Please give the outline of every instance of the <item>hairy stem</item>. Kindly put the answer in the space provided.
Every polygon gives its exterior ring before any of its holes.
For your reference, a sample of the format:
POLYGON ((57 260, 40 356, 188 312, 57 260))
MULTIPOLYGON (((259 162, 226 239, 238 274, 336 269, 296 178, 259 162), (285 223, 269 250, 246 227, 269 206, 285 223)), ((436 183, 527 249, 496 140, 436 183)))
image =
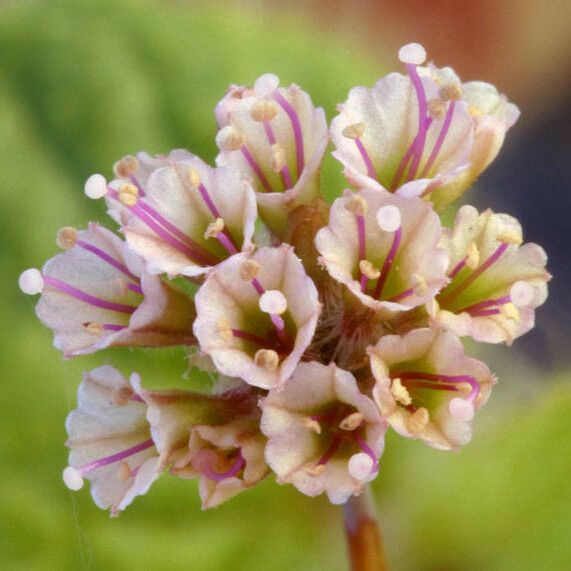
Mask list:
POLYGON ((376 519, 373 498, 370 490, 367 485, 360 496, 352 496, 344 506, 344 523, 351 566, 352 571, 388 571, 379 527, 376 519))

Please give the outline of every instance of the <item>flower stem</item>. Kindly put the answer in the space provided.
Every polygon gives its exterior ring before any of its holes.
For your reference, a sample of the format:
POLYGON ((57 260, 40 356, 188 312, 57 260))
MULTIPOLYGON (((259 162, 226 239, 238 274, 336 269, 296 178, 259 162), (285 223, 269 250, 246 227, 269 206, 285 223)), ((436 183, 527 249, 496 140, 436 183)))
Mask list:
POLYGON ((344 506, 344 522, 348 548, 352 571, 388 571, 379 525, 376 520, 373 498, 370 490, 367 485, 361 495, 351 497, 344 506))

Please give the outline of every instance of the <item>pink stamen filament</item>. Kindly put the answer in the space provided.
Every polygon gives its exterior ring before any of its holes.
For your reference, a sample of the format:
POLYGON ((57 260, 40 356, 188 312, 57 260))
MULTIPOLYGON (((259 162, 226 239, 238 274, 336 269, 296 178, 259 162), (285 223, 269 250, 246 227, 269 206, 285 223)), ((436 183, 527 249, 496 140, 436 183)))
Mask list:
POLYGON ((414 150, 416 146, 416 142, 417 138, 415 137, 407 150, 403 156, 399 165, 391 182, 390 186, 390 190, 393 191, 398 187, 406 168, 411 160, 414 150))
MULTIPOLYGON (((468 400, 473 401, 478 395, 480 391, 480 385, 476 378, 469 375, 453 375, 435 374, 419 372, 407 372, 409 371, 391 374, 391 378, 400 378, 404 385, 406 382, 413 381, 420 379, 428 381, 449 383, 468 383, 471 387, 471 391, 467 398, 468 400)), ((432 385, 429 389, 439 385, 432 385)))
POLYGON ((215 218, 222 218, 217 208, 212 200, 208 191, 202 182, 198 186, 198 191, 206 205, 209 210, 214 217, 215 218))
POLYGON ((146 194, 143 188, 140 184, 137 179, 134 175, 130 175, 129 178, 130 181, 137 189, 140 197, 144 197, 146 194))
POLYGON ((238 253, 238 250, 229 236, 229 235, 224 232, 221 232, 216 235, 216 237, 221 244, 227 251, 231 255, 238 253))
MULTIPOLYGON (((280 342, 285 346, 291 346, 289 338, 285 330, 285 324, 283 319, 280 315, 276 314, 270 314, 270 318, 276 330, 277 335, 280 342)), ((251 282, 259 297, 265 293, 265 289, 257 278, 253 278, 251 282)))
POLYGON ((495 315, 499 315, 501 312, 501 310, 497 308, 493 308, 495 309, 490 309, 470 312, 471 317, 486 317, 495 315))
POLYGON ((388 299, 387 301, 396 302, 401 301, 401 300, 414 294, 414 288, 410 288, 388 299))
POLYGON ((302 131, 300 121, 296 111, 286 98, 276 89, 273 93, 274 98, 287 114, 291 122, 294 134, 296 154, 297 175, 297 179, 299 179, 304 168, 304 145, 302 131))
POLYGON ((373 292, 372 297, 376 299, 380 299, 383 289, 385 285, 395 258, 399 248, 402 236, 401 228, 398 228, 394 234, 393 242, 384 262, 381 270, 381 274, 378 279, 377 283, 373 292))
POLYGON ((128 328, 126 326, 113 324, 109 323, 104 323, 103 325, 103 329, 107 331, 121 331, 128 328))
POLYGON ((94 470, 108 465, 116 463, 154 446, 154 440, 150 439, 117 453, 97 460, 84 465, 77 469, 81 476, 84 476, 94 470))
POLYGON ((232 328, 231 331, 233 336, 240 339, 253 343, 265 348, 272 347, 274 344, 268 339, 245 331, 238 329, 232 328))
POLYGON ((402 380, 402 384, 406 387, 426 388, 426 389, 446 391, 452 391, 457 392, 458 388, 453 386, 447 385, 439 385, 426 381, 406 380, 402 380))
POLYGON ((243 145, 240 149, 245 159, 258 178, 261 184, 266 192, 273 192, 273 189, 260 166, 246 145, 243 145))
POLYGON ((508 247, 508 243, 502 243, 485 261, 450 292, 442 297, 439 301, 441 307, 449 303, 461 293, 465 290, 479 277, 497 261, 501 257, 508 247))
POLYGON ((366 453, 373 461, 373 466, 372 473, 377 472, 379 468, 378 460, 373 450, 367 443, 363 437, 359 434, 359 430, 354 432, 355 439, 362 451, 366 453))
POLYGON ((449 104, 443 124, 433 149, 421 173, 420 178, 424 178, 428 174, 434 163, 441 149, 451 124, 456 104, 455 100, 451 100, 449 104))
POLYGON ((448 275, 452 280, 465 266, 468 258, 468 256, 465 256, 464 258, 459 261, 453 269, 448 275))
POLYGON ((361 156, 366 167, 368 176, 376 181, 377 177, 376 172, 370 156, 367 151, 359 136, 354 139, 358 150, 361 156))
POLYGON ((326 464, 334 455, 340 446, 343 439, 340 435, 336 435, 333 439, 329 447, 324 454, 320 459, 317 464, 318 466, 326 464))
POLYGON ((101 299, 84 292, 68 284, 50 276, 43 275, 43 280, 45 284, 61 292, 71 296, 83 302, 96 307, 122 313, 133 314, 137 307, 129 305, 116 303, 101 299))
POLYGON ((110 265, 136 282, 139 282, 139 278, 132 273, 128 268, 128 267, 106 252, 90 243, 81 240, 77 240, 76 245, 92 253, 110 265))
POLYGON ((503 305, 511 302, 511 297, 509 295, 499 298, 486 300, 472 305, 455 311, 458 313, 463 312, 473 313, 472 312, 490 309, 495 306, 503 305))
POLYGON ((414 180, 423 154, 428 129, 431 123, 431 118, 427 116, 427 101, 425 91, 415 65, 411 64, 407 64, 407 70, 417 95, 419 115, 418 124, 418 133, 416 139, 416 143, 411 165, 408 174, 408 180, 414 180))
POLYGON ((219 482, 229 478, 237 476, 244 467, 246 463, 242 455, 240 449, 237 455, 232 466, 226 471, 221 473, 215 471, 210 464, 206 464, 202 467, 202 471, 206 477, 212 480, 219 482))
MULTIPOLYGON (((135 206, 125 206, 134 214, 164 241, 188 257, 195 263, 208 266, 215 265, 220 261, 185 234, 185 242, 190 242, 192 246, 186 244, 182 242, 174 236, 168 233, 173 228, 177 229, 177 233, 182 233, 150 207, 141 200, 135 206)), ((114 199, 120 202, 118 193, 113 189, 109 188, 109 195, 114 199)))
POLYGON ((143 293, 142 289, 140 285, 136 284, 129 283, 128 285, 127 283, 127 288, 132 291, 138 294, 143 295, 143 293))

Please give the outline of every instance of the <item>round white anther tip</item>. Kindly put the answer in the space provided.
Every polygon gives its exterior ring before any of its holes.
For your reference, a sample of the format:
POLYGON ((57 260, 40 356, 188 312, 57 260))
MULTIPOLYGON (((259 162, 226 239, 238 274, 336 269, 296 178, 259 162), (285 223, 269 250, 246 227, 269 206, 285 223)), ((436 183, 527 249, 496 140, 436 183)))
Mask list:
POLYGON ((398 56, 400 61, 406 64, 419 65, 423 64, 425 62, 427 55, 425 48, 421 44, 417 43, 410 43, 405 45, 400 48, 398 56))
POLYGON ((513 304, 519 307, 525 307, 531 303, 534 297, 534 289, 532 285, 527 282, 523 281, 516 281, 512 286, 510 290, 510 298, 513 304))
POLYGON ((28 295, 35 295, 41 293, 45 284, 41 273, 37 268, 30 268, 21 273, 18 280, 19 286, 22 292, 28 295))
POLYGON ((451 400, 448 405, 449 411, 453 418, 458 421, 465 422, 472 420, 474 413, 474 407, 471 402, 461 398, 456 397, 451 400))
POLYGON ((77 491, 82 488, 84 484, 84 480, 79 471, 72 467, 69 466, 64 469, 63 474, 63 481, 67 488, 73 491, 77 491))
POLYGON ((281 314, 285 312, 287 308, 287 301, 283 293, 277 290, 270 290, 263 293, 260 297, 259 302, 259 306, 262 312, 270 314, 281 314))
POLYGON ((85 183, 84 189, 86 196, 92 199, 99 199, 103 197, 107 194, 107 182, 104 176, 100 174, 94 174, 89 177, 85 183))
POLYGON ((348 462, 348 470, 350 475, 354 478, 360 481, 363 481, 369 478, 373 470, 374 462, 372 458, 367 454, 363 452, 352 455, 348 462))
POLYGON ((393 205, 388 205, 380 208, 377 212, 376 217, 377 223, 381 230, 388 232, 394 232, 400 228, 402 220, 399 208, 393 205))
POLYGON ((277 75, 270 73, 266 73, 259 77, 256 81, 254 85, 254 90, 255 94, 259 97, 263 97, 271 94, 274 90, 278 88, 280 81, 277 75))

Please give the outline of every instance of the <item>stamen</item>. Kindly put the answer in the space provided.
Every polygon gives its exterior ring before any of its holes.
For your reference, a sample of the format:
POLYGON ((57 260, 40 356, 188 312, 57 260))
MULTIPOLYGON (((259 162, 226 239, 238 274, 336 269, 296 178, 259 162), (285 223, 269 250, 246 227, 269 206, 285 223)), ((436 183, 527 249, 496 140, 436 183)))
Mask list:
POLYGON ((427 176, 435 161, 441 149, 450 127, 455 109, 456 100, 451 100, 449 104, 443 124, 433 149, 420 175, 420 178, 427 176))
POLYGON ((279 172, 281 177, 284 190, 290 190, 293 186, 291 174, 286 162, 285 151, 282 146, 276 143, 272 143, 272 155, 271 160, 272 170, 275 172, 279 172))
POLYGON ((137 282, 139 282, 139 278, 130 271, 128 267, 112 256, 101 249, 89 243, 82 240, 76 240, 76 245, 92 253, 125 275, 137 282))
POLYGON ((291 122, 294 134, 296 154, 297 175, 297 179, 299 179, 304 168, 304 147, 303 136, 300 121, 296 111, 286 98, 276 88, 272 94, 274 98, 287 114, 291 122))
POLYGON ((200 176, 197 170, 193 168, 190 168, 188 174, 188 178, 192 186, 197 189, 201 197, 205 203, 208 209, 214 218, 222 218, 210 195, 208 191, 204 185, 201 181, 200 176))
POLYGON ((241 453, 240 448, 233 464, 227 471, 220 473, 215 471, 210 464, 206 463, 201 467, 203 472, 205 476, 212 480, 219 482, 229 478, 237 476, 244 467, 245 467, 246 463, 241 453))
POLYGON ((133 156, 127 155, 115 163, 113 167, 113 171, 118 178, 123 178, 125 179, 131 177, 137 171, 139 167, 139 163, 137 159, 133 156))
POLYGON ((365 439, 361 435, 359 432, 355 432, 355 438, 358 444, 362 451, 370 457, 373 462, 373 468, 375 472, 378 471, 378 460, 374 452, 367 443, 365 439))
POLYGON ((271 341, 266 338, 238 329, 232 328, 230 331, 233 337, 241 339, 259 345, 263 347, 267 347, 272 345, 271 341))
POLYGON ((504 242, 476 269, 451 291, 442 298, 439 301, 441 307, 449 303, 461 293, 470 286, 470 285, 499 259, 507 249, 509 244, 504 242))
POLYGON ((341 444, 343 439, 340 435, 336 435, 333 439, 329 447, 324 454, 320 459, 317 464, 318 466, 325 465, 334 455, 338 449, 341 444))
POLYGON ((58 247, 65 251, 72 249, 76 244, 77 240, 78 232, 76 228, 69 226, 61 228, 57 233, 56 238, 56 243, 58 247))
POLYGON ((266 99, 260 99, 251 106, 250 115, 254 121, 264 123, 264 127, 268 136, 268 139, 274 139, 270 140, 270 144, 275 144, 275 137, 273 136, 273 132, 269 133, 267 128, 269 127, 271 132, 270 121, 274 119, 279 113, 278 106, 273 101, 266 99))
POLYGON ((256 366, 268 371, 273 371, 277 369, 279 365, 279 356, 277 352, 273 350, 269 349, 259 349, 255 354, 254 358, 254 362, 256 366))
POLYGON ((107 182, 105 178, 100 174, 94 174, 89 177, 85 183, 84 190, 86 195, 90 198, 95 200, 104 197, 107 193, 107 182))
POLYGON ((246 260, 241 266, 239 275, 242 280, 247 281, 251 281, 257 278, 261 270, 261 265, 254 260, 246 260))
POLYGON ((402 236, 402 231, 399 226, 394 235, 393 242, 381 269, 381 274, 378 280, 372 295, 373 298, 380 299, 383 290, 399 248, 402 236))
POLYGON ((418 122, 418 131, 411 166, 408 173, 407 179, 412 181, 415 177, 423 154, 428 129, 432 121, 431 117, 427 116, 427 103, 426 94, 420 77, 414 64, 407 64, 407 70, 417 95, 419 115, 418 122))
MULTIPOLYGON (((409 381, 413 381, 417 379, 422 379, 428 381, 450 383, 454 384, 461 383, 465 383, 470 385, 471 389, 470 393, 466 398, 472 401, 477 397, 480 391, 480 384, 477 379, 469 375, 453 375, 435 374, 420 372, 410 372, 409 371, 396 373, 403 383, 403 384, 409 381)), ((433 385, 427 388, 433 388, 438 385, 433 385)), ((451 389, 443 389, 447 391, 451 389)))
POLYGON ((319 435, 322 431, 321 426, 317 420, 312 417, 305 417, 301 419, 301 424, 306 428, 319 435))
POLYGON ((494 306, 497 306, 512 302, 510 295, 499 298, 491 299, 483 301, 461 309, 456 310, 455 313, 465 312, 470 313, 474 312, 478 312, 481 310, 489 309, 494 306))
POLYGON ((139 192, 137 187, 131 183, 123 183, 119 188, 118 193, 119 201, 126 206, 131 207, 135 206, 139 199, 139 192))
POLYGON ((354 412, 345 417, 340 423, 339 426, 340 429, 346 431, 353 431, 360 427, 364 419, 363 413, 358 412, 354 412))
POLYGON ((425 429, 429 422, 430 416, 428 410, 424 407, 420 407, 411 414, 405 418, 405 423, 407 428, 411 433, 415 434, 419 434, 425 429))
POLYGON ((30 268, 21 273, 18 280, 19 286, 22 292, 28 295, 35 295, 41 293, 44 287, 44 280, 40 271, 35 268, 30 268))
POLYGON ((224 151, 236 151, 242 148, 246 141, 245 135, 235 127, 230 125, 227 125, 218 132, 216 136, 216 142, 220 149, 224 151))
POLYGON ((391 205, 380 207, 376 214, 376 220, 380 229, 386 232, 394 232, 400 228, 402 223, 402 219, 400 210, 397 206, 391 205))
POLYGON ((94 461, 77 468, 69 466, 63 471, 63 477, 65 485, 70 489, 76 491, 80 489, 83 485, 83 477, 87 474, 99 468, 125 460, 124 459, 139 453, 149 448, 154 446, 153 440, 149 439, 137 445, 114 454, 94 461))
POLYGON ((264 97, 269 95, 275 91, 279 86, 280 81, 278 76, 274 74, 270 73, 266 73, 259 77, 256 81, 253 88, 255 93, 258 97, 264 97))
POLYGON ((129 305, 116 303, 101 299, 86 293, 70 285, 52 277, 43 275, 44 284, 58 290, 88 304, 107 310, 130 314, 134 313, 137 307, 129 305))
POLYGON ((391 392, 397 402, 403 405, 407 406, 413 403, 410 394, 406 388, 402 383, 400 378, 393 378, 391 385, 391 392))
POLYGON ((258 178, 263 187, 266 192, 273 192, 273 189, 260 166, 255 159, 245 143, 240 149, 243 155, 250 167, 254 172, 258 178))
POLYGON ((370 156, 362 142, 361 138, 365 131, 366 126, 363 122, 347 126, 342 132, 343 136, 354 140, 358 150, 366 167, 368 176, 376 180, 377 178, 376 172, 370 156))
POLYGON ((362 452, 352 455, 348 462, 348 473, 354 478, 360 481, 364 481, 369 478, 375 467, 373 459, 366 453, 362 452))

